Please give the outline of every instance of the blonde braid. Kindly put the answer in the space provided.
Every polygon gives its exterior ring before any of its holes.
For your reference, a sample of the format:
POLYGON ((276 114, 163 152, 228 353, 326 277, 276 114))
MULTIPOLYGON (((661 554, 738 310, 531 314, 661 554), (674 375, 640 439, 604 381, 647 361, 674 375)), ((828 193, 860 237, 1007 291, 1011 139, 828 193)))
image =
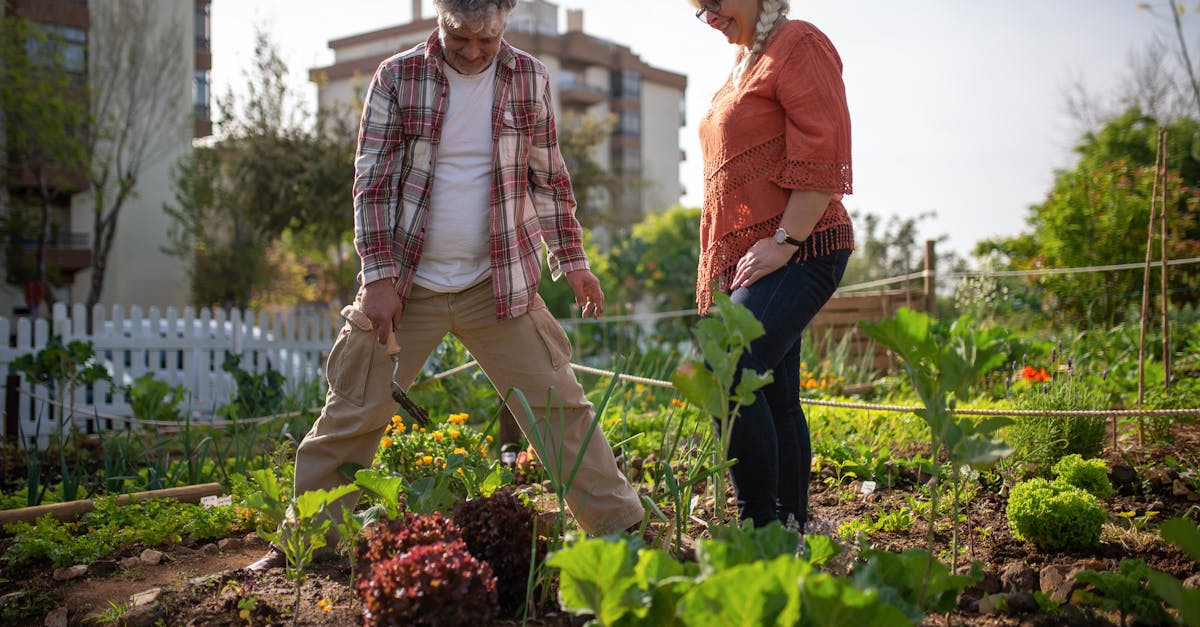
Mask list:
POLYGON ((755 39, 750 47, 740 46, 737 54, 735 66, 733 72, 733 79, 735 84, 740 81, 741 76, 745 73, 761 53, 777 23, 785 18, 789 10, 789 0, 762 0, 762 5, 756 27, 755 39))

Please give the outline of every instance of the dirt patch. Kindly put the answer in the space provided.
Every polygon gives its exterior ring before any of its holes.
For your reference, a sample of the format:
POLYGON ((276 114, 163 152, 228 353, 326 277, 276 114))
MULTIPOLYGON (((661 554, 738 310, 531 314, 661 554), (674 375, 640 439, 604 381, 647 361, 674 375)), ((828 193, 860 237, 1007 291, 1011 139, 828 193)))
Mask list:
MULTIPOLYGON (((251 577, 238 570, 262 555, 267 545, 254 537, 226 543, 224 549, 177 547, 165 551, 167 559, 156 565, 142 565, 101 576, 87 576, 67 582, 55 582, 49 569, 4 575, 12 581, 0 582, 0 596, 19 590, 44 599, 42 609, 11 625, 44 625, 46 612, 55 606, 65 608, 67 625, 92 625, 94 617, 116 605, 127 608, 122 619, 128 625, 267 625, 360 625, 362 608, 353 589, 350 565, 342 559, 315 564, 299 589, 299 605, 296 584, 277 570, 251 577), (130 604, 137 595, 142 605, 130 604)), ((928 617, 926 624, 983 626, 1085 624, 1114 624, 1117 619, 1084 612, 1062 618, 1035 610, 1015 616, 979 614, 979 602, 1006 572, 1025 565, 1033 573, 1034 589, 1038 589, 1037 574, 1054 567, 1065 572, 1080 567, 1115 571, 1121 559, 1142 559, 1151 567, 1183 580, 1200 574, 1197 563, 1160 540, 1156 531, 1159 522, 1184 515, 1195 520, 1200 510, 1187 494, 1177 492, 1171 469, 1161 462, 1170 456, 1181 461, 1181 468, 1196 467, 1200 430, 1192 426, 1179 429, 1170 446, 1109 452, 1109 465, 1126 464, 1142 473, 1123 492, 1105 502, 1110 513, 1133 512, 1134 519, 1112 516, 1098 548, 1077 552, 1045 552, 1013 538, 1004 513, 1005 500, 996 486, 983 488, 963 506, 966 523, 959 527, 960 564, 979 561, 989 576, 987 582, 967 592, 953 613, 928 617), (1137 519, 1152 511, 1157 512, 1147 530, 1138 530, 1137 519)), ((865 496, 843 486, 832 489, 815 476, 812 491, 812 517, 836 529, 846 522, 901 509, 915 491, 911 480, 896 489, 881 489, 865 496)), ((896 551, 927 547, 928 525, 918 515, 907 531, 872 533, 869 543, 875 548, 896 551)), ((551 605, 525 624, 540 626, 568 626, 581 621, 554 611, 551 605)), ((941 527, 935 535, 935 552, 947 562, 952 535, 941 527)), ((703 525, 693 525, 689 532, 697 538, 706 535, 703 525)), ((495 620, 494 625, 520 625, 521 620, 495 620)), ((847 538, 839 538, 852 551, 858 550, 847 538)))

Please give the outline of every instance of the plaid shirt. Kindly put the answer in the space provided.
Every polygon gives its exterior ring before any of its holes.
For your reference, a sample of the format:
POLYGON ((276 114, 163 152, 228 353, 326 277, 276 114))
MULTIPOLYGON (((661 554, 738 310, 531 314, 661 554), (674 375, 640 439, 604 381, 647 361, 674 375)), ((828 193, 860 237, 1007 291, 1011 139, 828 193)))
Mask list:
MULTIPOLYGON (((493 168, 490 209, 491 237, 490 259, 498 320, 513 318, 527 311, 536 294, 541 273, 540 246, 545 241, 553 280, 564 273, 589 267, 581 241, 581 228, 574 216, 575 203, 569 176, 559 149, 547 70, 542 63, 502 41, 495 65, 496 78, 492 112, 493 168)), ((403 303, 407 298, 421 258, 437 155, 448 102, 449 84, 442 70, 442 50, 436 31, 426 42, 381 62, 370 84, 360 124, 354 178, 355 246, 362 261, 362 284, 391 277, 403 303)))

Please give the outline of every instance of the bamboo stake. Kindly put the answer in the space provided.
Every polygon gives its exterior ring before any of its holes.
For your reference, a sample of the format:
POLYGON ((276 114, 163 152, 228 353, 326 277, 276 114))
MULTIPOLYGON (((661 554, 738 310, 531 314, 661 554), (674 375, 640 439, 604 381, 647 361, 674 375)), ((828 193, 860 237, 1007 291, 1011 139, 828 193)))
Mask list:
MULTIPOLYGON (((48 514, 60 521, 70 521, 95 509, 94 500, 77 500, 65 502, 0 511, 0 527, 13 522, 32 522, 39 518, 48 514)), ((223 489, 219 483, 208 483, 127 494, 117 497, 117 505, 126 506, 133 500, 144 501, 152 499, 173 498, 181 502, 195 503, 200 501, 203 497, 220 495, 223 489)))
MULTIPOLYGON (((1150 297, 1150 279, 1156 215, 1160 174, 1163 167, 1163 133, 1160 128, 1156 150, 1156 159, 1149 217, 1143 283, 1143 288, 1140 321, 1138 373, 1138 383, 1137 408, 1142 409, 1145 395, 1145 377, 1146 335, 1149 317, 1150 297)), ((1138 417, 1138 446, 1144 445, 1144 419, 1138 417)), ((1116 421, 1114 417, 1114 450, 1116 447, 1116 421)))
MULTIPOLYGON (((1165 394, 1169 396, 1172 383, 1171 354, 1169 310, 1168 276, 1167 223, 1167 212, 1169 208, 1167 202, 1167 180, 1165 171, 1162 185, 1159 216, 1160 217, 1161 283, 1162 344, 1165 394)), ((1168 155, 1167 132, 1164 128, 1161 132, 1162 159, 1165 170, 1168 155)))

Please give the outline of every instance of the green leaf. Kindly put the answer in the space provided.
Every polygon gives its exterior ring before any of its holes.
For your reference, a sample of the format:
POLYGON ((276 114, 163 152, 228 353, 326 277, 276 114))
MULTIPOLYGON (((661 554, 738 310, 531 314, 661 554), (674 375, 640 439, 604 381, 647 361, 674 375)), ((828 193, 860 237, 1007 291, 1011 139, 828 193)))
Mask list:
POLYGON ((898 608, 885 603, 875 591, 857 589, 848 579, 836 578, 824 572, 802 579, 801 592, 803 615, 801 625, 817 627, 840 627, 848 625, 867 627, 888 627, 915 623, 898 608))
POLYGON ((1163 523, 1161 527, 1161 534, 1163 539, 1177 546, 1194 560, 1200 563, 1200 528, 1186 519, 1173 519, 1163 523))
POLYGON ((565 610, 578 614, 593 613, 602 624, 613 624, 634 607, 632 601, 636 596, 636 574, 634 568, 637 550, 625 541, 611 542, 598 538, 590 538, 566 547, 550 555, 547 564, 560 570, 559 600, 565 610))
POLYGON ((356 472, 354 478, 355 484, 379 499, 386 510, 388 517, 393 518, 398 516, 400 512, 399 501, 405 482, 404 478, 399 476, 388 476, 377 470, 364 469, 356 472))
POLYGON ((739 565, 717 573, 701 581, 680 599, 678 614, 686 625, 698 627, 756 627, 773 624, 796 624, 799 620, 799 578, 811 570, 809 564, 786 554, 770 561, 757 561, 739 565))
POLYGON ((826 536, 809 534, 804 537, 804 550, 803 557, 809 561, 813 566, 821 566, 826 564, 835 557, 842 552, 842 548, 836 541, 826 536))
POLYGON ((705 413, 717 416, 725 416, 728 412, 726 395, 715 374, 711 371, 691 363, 687 363, 679 367, 671 377, 672 383, 689 402, 698 407, 705 413))

